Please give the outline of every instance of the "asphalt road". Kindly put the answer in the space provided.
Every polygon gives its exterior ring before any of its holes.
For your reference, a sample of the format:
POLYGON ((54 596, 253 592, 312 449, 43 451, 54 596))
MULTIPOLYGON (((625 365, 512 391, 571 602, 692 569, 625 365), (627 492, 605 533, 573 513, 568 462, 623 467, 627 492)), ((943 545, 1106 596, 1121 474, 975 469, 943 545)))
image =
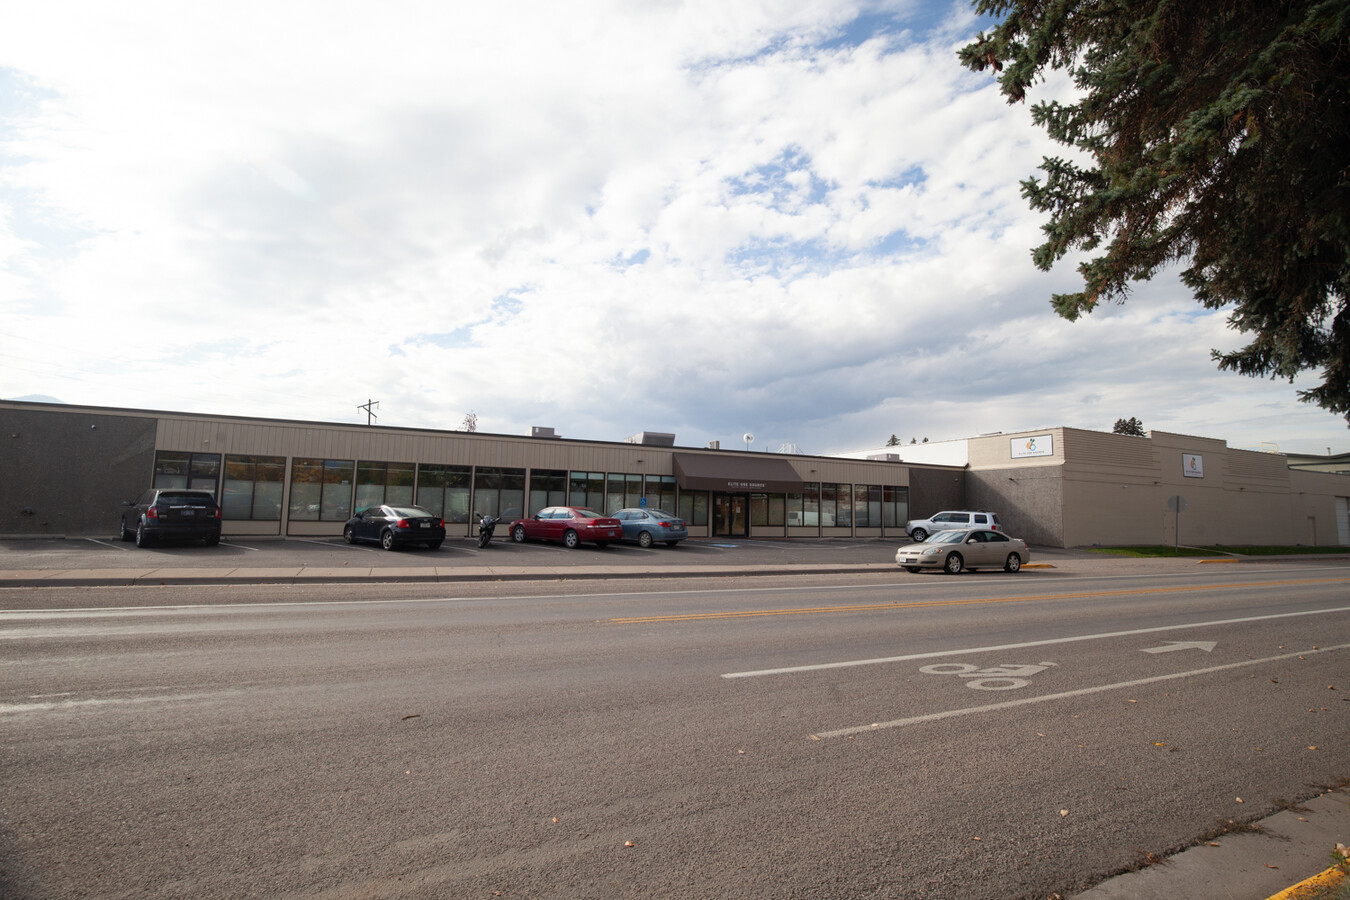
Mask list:
POLYGON ((1175 567, 1111 574, 1061 569, 956 577, 899 573, 790 579, 630 580, 520 584, 88 588, 0 591, 0 736, 4 751, 0 819, 0 896, 17 900, 75 897, 456 897, 1037 898, 1070 894, 1235 822, 1250 821, 1350 775, 1350 565, 1309 563, 1175 567))

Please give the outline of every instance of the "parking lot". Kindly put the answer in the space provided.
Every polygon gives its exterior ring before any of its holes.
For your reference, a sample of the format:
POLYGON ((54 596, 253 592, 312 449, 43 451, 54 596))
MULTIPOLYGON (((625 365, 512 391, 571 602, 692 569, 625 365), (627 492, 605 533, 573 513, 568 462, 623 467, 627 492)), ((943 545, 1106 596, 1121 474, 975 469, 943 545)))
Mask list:
POLYGON ((632 544, 616 544, 604 549, 587 543, 570 550, 558 544, 530 542, 517 544, 500 534, 484 549, 468 538, 450 538, 436 551, 418 547, 387 551, 374 544, 345 544, 341 538, 224 538, 217 547, 204 547, 200 543, 158 544, 146 549, 108 537, 0 541, 0 571, 30 570, 187 569, 218 568, 241 569, 329 569, 343 567, 434 570, 459 567, 578 568, 588 567, 633 568, 700 566, 894 565, 894 552, 900 541, 888 539, 848 540, 798 540, 690 539, 673 548, 660 545, 645 549, 632 544))

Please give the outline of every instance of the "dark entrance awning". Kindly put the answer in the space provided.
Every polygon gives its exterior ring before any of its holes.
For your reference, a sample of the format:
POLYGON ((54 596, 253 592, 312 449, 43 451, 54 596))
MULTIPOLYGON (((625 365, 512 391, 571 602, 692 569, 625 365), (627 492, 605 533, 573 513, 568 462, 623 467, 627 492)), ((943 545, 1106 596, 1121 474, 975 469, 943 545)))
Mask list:
POLYGON ((676 453, 673 457, 674 472, 678 485, 684 489, 734 492, 798 493, 804 489, 804 482, 787 460, 759 458, 749 453, 741 455, 724 455, 676 453))

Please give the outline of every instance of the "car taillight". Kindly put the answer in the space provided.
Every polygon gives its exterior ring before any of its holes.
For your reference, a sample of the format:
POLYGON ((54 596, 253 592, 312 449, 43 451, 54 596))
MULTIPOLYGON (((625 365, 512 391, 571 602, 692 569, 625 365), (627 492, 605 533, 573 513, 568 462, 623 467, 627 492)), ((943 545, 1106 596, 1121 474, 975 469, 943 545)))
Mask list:
POLYGON ((152 506, 147 509, 146 513, 146 517, 152 519, 157 519, 159 515, 156 507, 152 506))
POLYGON ((218 506, 215 512, 214 516, 217 520, 222 518, 222 511, 218 506))
POLYGON ((395 527, 402 529, 406 529, 410 527, 406 519, 400 519, 395 523, 395 527))
POLYGON ((441 520, 438 520, 438 527, 443 528, 445 527, 445 523, 443 519, 439 519, 441 520))

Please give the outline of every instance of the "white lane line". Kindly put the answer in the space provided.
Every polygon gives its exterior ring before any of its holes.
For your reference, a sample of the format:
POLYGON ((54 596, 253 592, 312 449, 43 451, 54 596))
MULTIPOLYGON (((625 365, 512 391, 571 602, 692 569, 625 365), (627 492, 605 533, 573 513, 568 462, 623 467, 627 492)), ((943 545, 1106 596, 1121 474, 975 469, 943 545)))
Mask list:
POLYGON ((1350 649, 1350 643, 1327 647, 1323 647, 1259 659, 1249 660, 1194 670, 1080 689, 1036 697, 928 714, 890 721, 815 733, 811 735, 814 740, 848 736, 866 732, 888 729, 990 712, 1133 687, 1264 664, 1290 659, 1350 649))
POLYGON ((0 716, 37 712, 64 712, 113 706, 136 706, 154 703, 166 703, 208 700, 216 697, 241 695, 241 691, 231 689, 209 693, 194 693, 153 695, 125 698, 94 698, 79 700, 72 699, 23 703, 0 703, 0 716))
POLYGON ((1247 623, 1305 616, 1343 613, 1350 612, 1350 607, 1332 608, 1283 613, 1241 618, 1162 626, 1115 632, 1084 635, 983 647, 938 651, 890 657, 847 661, 741 672, 726 673, 720 676, 727 679, 746 678, 883 664, 964 654, 982 653, 1130 636, 1187 629, 1247 623))

